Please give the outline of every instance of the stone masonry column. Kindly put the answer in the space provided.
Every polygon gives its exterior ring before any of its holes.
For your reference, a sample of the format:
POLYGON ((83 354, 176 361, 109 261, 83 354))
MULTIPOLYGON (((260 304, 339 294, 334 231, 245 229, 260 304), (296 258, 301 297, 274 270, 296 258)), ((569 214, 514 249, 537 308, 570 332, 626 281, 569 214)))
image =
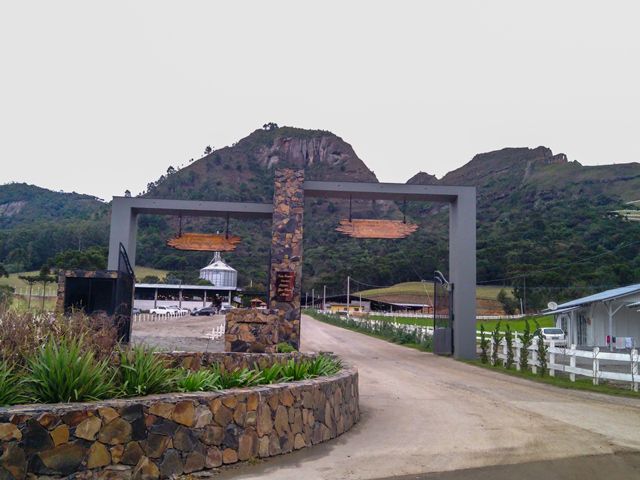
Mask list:
POLYGON ((302 265, 304 192, 303 188, 304 176, 303 170, 279 169, 275 173, 270 276, 269 301, 269 308, 283 311, 284 317, 279 326, 279 341, 288 343, 295 348, 299 350, 300 336, 300 320, 302 265))

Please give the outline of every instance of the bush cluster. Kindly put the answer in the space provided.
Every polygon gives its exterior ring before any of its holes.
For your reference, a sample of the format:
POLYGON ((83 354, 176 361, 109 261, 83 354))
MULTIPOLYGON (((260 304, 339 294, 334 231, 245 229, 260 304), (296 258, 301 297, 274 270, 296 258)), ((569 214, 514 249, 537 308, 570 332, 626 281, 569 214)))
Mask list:
POLYGON ((171 367, 167 358, 148 346, 122 347, 113 341, 110 351, 105 348, 105 337, 92 330, 91 319, 84 317, 84 325, 80 317, 36 319, 27 314, 23 316, 24 325, 0 313, 3 331, 4 326, 21 335, 13 341, 0 343, 0 406, 30 403, 80 402, 174 392, 210 391, 308 379, 335 374, 343 367, 338 359, 323 355, 307 360, 291 360, 265 368, 226 370, 219 364, 195 371, 171 367))

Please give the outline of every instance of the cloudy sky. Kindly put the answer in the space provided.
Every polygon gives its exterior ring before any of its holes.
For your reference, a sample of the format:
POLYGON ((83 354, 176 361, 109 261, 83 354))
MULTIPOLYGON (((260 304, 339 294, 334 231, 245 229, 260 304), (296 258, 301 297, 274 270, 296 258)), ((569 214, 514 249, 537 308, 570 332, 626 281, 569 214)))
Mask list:
POLYGON ((512 146, 546 146, 586 165, 640 161, 640 38, 638 2, 542 1, 531 2, 503 1, 278 1, 99 2, 2 1, 0 16, 0 183, 20 180, 53 189, 91 193, 106 199, 130 189, 136 194, 168 168, 199 156, 206 145, 221 147, 233 143, 265 123, 331 130, 346 140, 382 181, 403 182, 419 170, 441 175, 467 162, 476 153, 512 146))

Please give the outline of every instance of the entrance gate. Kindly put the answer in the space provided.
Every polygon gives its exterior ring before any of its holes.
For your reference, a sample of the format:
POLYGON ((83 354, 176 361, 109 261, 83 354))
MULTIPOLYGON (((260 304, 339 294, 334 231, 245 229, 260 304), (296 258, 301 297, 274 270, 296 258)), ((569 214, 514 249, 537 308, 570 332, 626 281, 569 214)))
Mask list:
POLYGON ((112 208, 108 268, 117 270, 119 243, 123 244, 129 256, 131 264, 135 265, 137 218, 140 213, 199 216, 267 217, 273 220, 273 230, 271 254, 269 306, 284 310, 285 318, 295 329, 299 328, 301 279, 299 274, 302 262, 302 219, 305 197, 338 198, 345 199, 440 202, 449 204, 449 272, 451 285, 455 285, 456 295, 448 298, 448 304, 455 313, 455 329, 452 315, 447 316, 450 325, 443 330, 444 336, 448 334, 452 341, 443 341, 443 351, 451 343, 448 353, 462 359, 476 358, 476 192, 475 187, 376 183, 305 181, 303 171, 282 169, 275 172, 274 204, 266 204, 152 199, 148 198, 113 197, 112 208))

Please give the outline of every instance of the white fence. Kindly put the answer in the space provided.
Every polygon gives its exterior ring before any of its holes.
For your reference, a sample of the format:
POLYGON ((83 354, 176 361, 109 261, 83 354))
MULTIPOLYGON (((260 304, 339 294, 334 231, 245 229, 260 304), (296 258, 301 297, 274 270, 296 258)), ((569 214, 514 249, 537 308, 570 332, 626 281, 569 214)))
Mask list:
MULTIPOLYGON (((403 312, 369 312, 369 315, 383 317, 388 317, 392 318, 396 317, 405 318, 422 318, 433 319, 433 313, 425 313, 403 312)), ((504 320, 519 319, 524 317, 524 315, 477 315, 476 318, 478 320, 504 320)), ((446 318, 446 316, 442 315, 442 318, 446 318)), ((319 311, 323 314, 325 312, 319 311)))
MULTIPOLYGON (((575 383, 575 376, 578 375, 591 378, 594 385, 599 384, 600 379, 631 383, 633 390, 638 392, 640 383, 639 368, 640 357, 637 349, 632 349, 627 353, 616 353, 603 351, 597 346, 589 350, 577 349, 576 345, 567 346, 556 346, 554 342, 549 342, 546 361, 550 376, 555 376, 556 372, 568 373, 571 381, 575 383), (578 366, 578 361, 584 365, 578 366)), ((534 338, 532 344, 527 348, 528 364, 534 374, 541 365, 538 351, 537 338, 534 338)), ((523 342, 517 337, 513 339, 514 362, 517 370, 520 370, 520 360, 523 350, 523 342)), ((498 347, 497 357, 504 363, 507 359, 508 349, 506 341, 503 337, 498 347)), ((494 342, 490 335, 485 332, 489 345, 488 354, 490 358, 494 348, 494 342)), ((476 339, 480 340, 479 331, 476 339)))
POLYGON ((204 338, 206 338, 210 340, 216 340, 224 337, 225 333, 225 325, 224 323, 216 327, 214 327, 211 332, 204 335, 204 338))
POLYGON ((186 312, 173 312, 162 314, 142 313, 133 315, 133 322, 150 322, 161 321, 173 318, 183 317, 189 314, 186 312))

